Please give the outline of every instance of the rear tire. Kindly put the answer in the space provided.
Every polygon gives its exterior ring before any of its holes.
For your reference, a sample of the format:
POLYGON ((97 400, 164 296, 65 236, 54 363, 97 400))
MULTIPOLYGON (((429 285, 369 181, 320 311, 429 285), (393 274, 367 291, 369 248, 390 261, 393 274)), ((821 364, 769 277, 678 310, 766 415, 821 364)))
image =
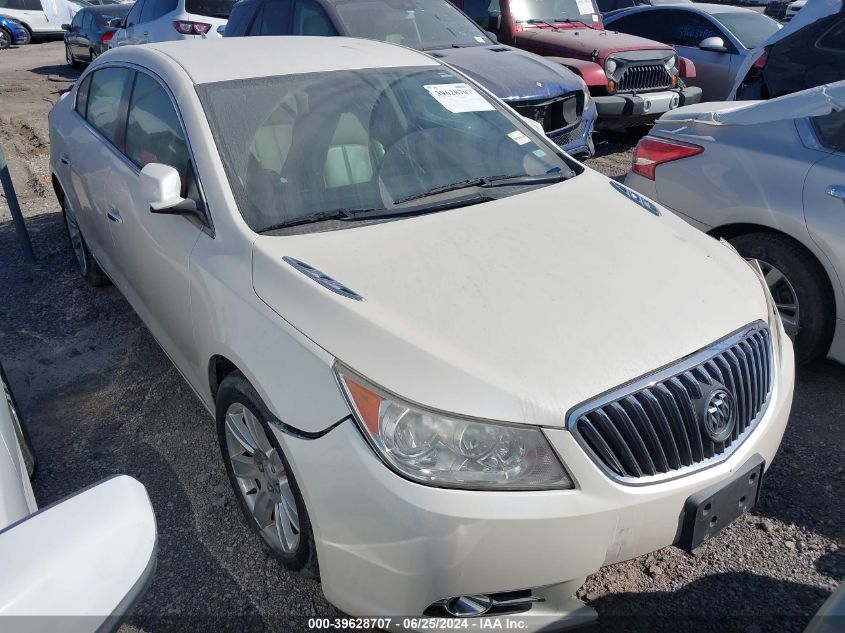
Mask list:
POLYGON ((4 50, 9 49, 13 42, 12 34, 4 28, 0 27, 0 50, 4 50))
POLYGON ((803 246, 786 236, 774 233, 752 233, 733 238, 729 240, 744 258, 758 260, 764 270, 773 296, 779 307, 785 328, 794 342, 796 363, 804 364, 826 355, 830 347, 835 325, 835 303, 826 273, 819 263, 803 246), (789 298, 794 295, 794 301, 789 298))
POLYGON ((67 202, 66 198, 62 195, 60 200, 67 235, 77 269, 82 277, 93 287, 103 287, 109 285, 110 281, 92 255, 84 238, 74 211, 67 202))
POLYGON ((268 422, 275 419, 250 383, 241 373, 236 371, 225 377, 220 385, 216 399, 218 439, 228 478, 247 522, 258 534, 267 547, 286 568, 308 578, 319 579, 319 568, 311 523, 297 482, 281 447, 268 422), (258 510, 264 499, 273 510, 265 512, 258 510), (237 464, 239 472, 236 477, 233 464, 237 464))

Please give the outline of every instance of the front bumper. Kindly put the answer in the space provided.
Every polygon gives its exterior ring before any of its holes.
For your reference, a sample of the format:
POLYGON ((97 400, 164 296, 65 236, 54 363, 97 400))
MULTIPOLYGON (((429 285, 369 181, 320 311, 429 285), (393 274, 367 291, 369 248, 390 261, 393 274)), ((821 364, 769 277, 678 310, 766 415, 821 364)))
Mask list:
POLYGON ((702 96, 702 91, 700 87, 689 86, 680 91, 667 91, 651 93, 633 94, 620 94, 608 96, 597 96, 593 98, 598 112, 599 117, 617 119, 650 116, 657 116, 677 107, 699 103, 702 96), (670 100, 662 97, 671 94, 678 95, 677 105, 670 100))
POLYGON ((395 616, 420 616, 431 603, 453 596, 527 589, 546 599, 523 614, 529 632, 553 624, 556 629, 583 623, 589 612, 573 595, 586 577, 602 566, 629 559, 675 543, 680 535, 679 520, 686 501, 693 494, 725 480, 758 454, 769 466, 780 443, 790 411, 794 381, 794 365, 789 338, 781 336, 781 349, 775 355, 777 372, 769 407, 754 432, 726 461, 678 479, 647 486, 628 486, 611 481, 595 464, 566 429, 543 429, 578 486, 572 491, 492 492, 440 489, 409 482, 386 468, 369 447, 350 419, 316 441, 277 433, 299 482, 313 524, 324 593, 331 602, 350 615, 395 616))

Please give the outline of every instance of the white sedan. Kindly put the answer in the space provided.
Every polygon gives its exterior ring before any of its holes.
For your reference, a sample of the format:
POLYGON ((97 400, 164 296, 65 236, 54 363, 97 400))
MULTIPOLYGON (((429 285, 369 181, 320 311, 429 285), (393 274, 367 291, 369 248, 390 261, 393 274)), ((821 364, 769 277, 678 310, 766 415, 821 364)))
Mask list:
POLYGON ((712 236, 728 239, 744 256, 759 260, 790 336, 794 337, 796 358, 802 362, 826 356, 845 363, 845 226, 842 221, 845 210, 845 81, 766 101, 752 102, 707 103, 683 108, 662 117, 635 150, 633 168, 625 180, 628 185, 663 204, 712 236))
POLYGON ((93 285, 115 282, 216 420, 223 461, 248 522, 290 569, 321 576, 327 598, 350 615, 527 616, 525 631, 582 621, 593 613, 573 596, 585 577, 600 567, 675 543, 693 550, 755 504, 763 471, 776 454, 790 411, 794 378, 793 351, 758 268, 635 192, 580 165, 472 80, 426 54, 384 43, 343 38, 265 37, 157 44, 111 50, 93 63, 50 113, 51 167, 80 272, 93 285))

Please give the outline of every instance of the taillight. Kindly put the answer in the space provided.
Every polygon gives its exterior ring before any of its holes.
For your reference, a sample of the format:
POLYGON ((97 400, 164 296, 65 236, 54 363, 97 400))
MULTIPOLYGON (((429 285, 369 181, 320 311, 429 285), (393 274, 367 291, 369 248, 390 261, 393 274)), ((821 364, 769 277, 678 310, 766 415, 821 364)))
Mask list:
POLYGON ((101 39, 101 45, 105 45, 112 40, 113 37, 115 33, 115 31, 109 31, 104 34, 101 39))
POLYGON ((654 181, 656 167, 665 163, 693 156, 703 152, 704 148, 700 146, 655 138, 646 136, 640 140, 635 149, 633 157, 632 172, 654 181))
POLYGON ((211 24, 191 21, 178 20, 173 22, 173 26, 179 33, 189 35, 205 35, 211 28, 211 24))
POLYGON ((758 70, 763 70, 767 62, 768 54, 768 49, 764 49, 762 55, 753 63, 752 67, 758 70))

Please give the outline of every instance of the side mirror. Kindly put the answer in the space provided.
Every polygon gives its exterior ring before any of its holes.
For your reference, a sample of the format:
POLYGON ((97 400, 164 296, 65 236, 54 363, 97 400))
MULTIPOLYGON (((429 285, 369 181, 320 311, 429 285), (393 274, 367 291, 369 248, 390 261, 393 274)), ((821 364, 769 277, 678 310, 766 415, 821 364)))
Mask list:
POLYGON ((536 131, 539 135, 545 136, 545 132, 542 124, 535 120, 521 115, 520 116, 523 122, 536 131))
POLYGON ((157 533, 154 513, 144 486, 133 478, 121 475, 106 480, 47 507, 0 532, 0 597, 0 612, 7 616, 61 616, 75 619, 74 631, 115 631, 123 618, 143 595, 154 573, 157 555, 157 533))
POLYGON ((714 36, 706 38, 699 43, 699 49, 716 52, 726 52, 727 50, 724 41, 721 37, 714 36))
POLYGON ((60 28, 64 31, 71 31, 71 25, 69 24, 62 24, 60 28))
POLYGON ((171 166, 158 163, 149 163, 142 168, 140 175, 140 183, 142 193, 152 212, 159 212, 166 213, 186 201, 181 195, 181 179, 177 170, 171 166))
POLYGON ((491 40, 496 43, 498 43, 498 38, 496 34, 496 33, 490 31, 486 31, 486 33, 491 40))

